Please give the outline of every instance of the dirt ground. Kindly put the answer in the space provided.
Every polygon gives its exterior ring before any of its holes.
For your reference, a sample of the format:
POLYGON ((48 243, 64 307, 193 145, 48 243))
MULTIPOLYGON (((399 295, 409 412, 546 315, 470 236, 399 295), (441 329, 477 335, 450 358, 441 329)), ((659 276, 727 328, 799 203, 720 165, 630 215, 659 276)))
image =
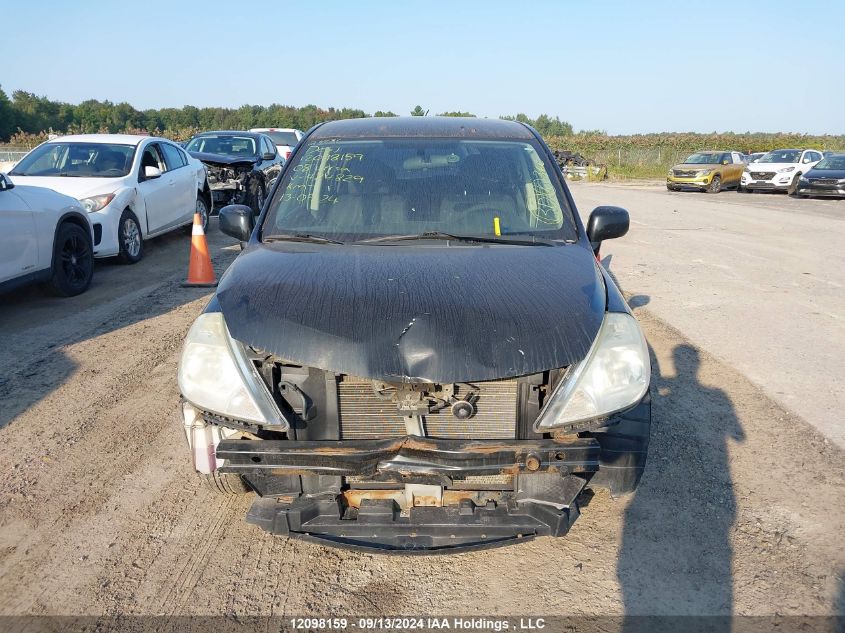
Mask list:
MULTIPOLYGON (((446 556, 412 558, 354 553, 271 536, 243 522, 251 496, 220 499, 204 489, 191 470, 177 415, 176 369, 182 338, 210 295, 204 290, 180 288, 187 264, 187 237, 174 234, 151 242, 146 260, 134 267, 100 263, 91 292, 72 300, 49 299, 30 289, 0 298, 0 601, 0 614, 225 614, 230 615, 431 614, 826 614, 844 609, 845 460, 842 451, 803 420, 780 407, 756 385, 641 307, 637 312, 653 351, 654 424, 649 465, 636 494, 615 500, 601 491, 591 498, 567 538, 545 538, 502 549, 446 556)), ((219 273, 238 253, 212 223, 211 244, 219 273)))

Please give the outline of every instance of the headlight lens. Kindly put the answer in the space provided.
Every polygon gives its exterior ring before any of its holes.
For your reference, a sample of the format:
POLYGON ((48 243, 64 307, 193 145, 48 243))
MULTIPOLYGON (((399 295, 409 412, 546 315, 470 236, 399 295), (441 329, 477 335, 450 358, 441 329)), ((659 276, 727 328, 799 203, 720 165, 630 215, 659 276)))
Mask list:
POLYGON ((99 195, 86 198, 80 200, 80 203, 87 212, 94 212, 99 211, 106 207, 115 197, 114 193, 99 195))
POLYGON ((696 172, 697 176, 705 176, 707 175, 712 171, 708 169, 706 170, 699 170, 696 172))
POLYGON ((184 398, 197 407, 223 416, 260 424, 287 425, 278 413, 272 398, 257 372, 238 345, 229 335, 221 312, 201 314, 191 327, 185 340, 178 371, 179 388, 184 398))
POLYGON ((793 165, 792 167, 788 167, 779 169, 778 172, 779 173, 783 173, 790 172, 795 170, 795 168, 793 165))
POLYGON ((590 351, 585 359, 571 368, 555 389, 535 424, 535 429, 540 432, 564 425, 607 416, 630 407, 639 402, 647 392, 650 381, 650 361, 647 344, 640 328, 633 316, 625 313, 607 313, 590 351))

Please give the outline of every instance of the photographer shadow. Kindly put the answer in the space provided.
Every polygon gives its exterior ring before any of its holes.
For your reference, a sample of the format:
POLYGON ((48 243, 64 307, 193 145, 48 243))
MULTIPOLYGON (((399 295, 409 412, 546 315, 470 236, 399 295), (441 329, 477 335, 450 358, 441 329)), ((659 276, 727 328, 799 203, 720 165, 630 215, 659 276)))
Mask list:
MULTIPOLYGON (((744 441, 744 433, 730 398, 723 390, 702 384, 700 353, 691 345, 679 344, 672 351, 674 372, 662 370, 652 348, 652 376, 653 420, 647 469, 625 513, 622 543, 617 573, 623 596, 626 618, 624 631, 660 630, 661 618, 639 618, 631 616, 731 616, 733 609, 731 530, 736 518, 736 502, 729 464, 728 449, 730 440, 744 441)), ((721 625, 711 620, 718 630, 728 630, 731 622, 725 617, 721 625)))

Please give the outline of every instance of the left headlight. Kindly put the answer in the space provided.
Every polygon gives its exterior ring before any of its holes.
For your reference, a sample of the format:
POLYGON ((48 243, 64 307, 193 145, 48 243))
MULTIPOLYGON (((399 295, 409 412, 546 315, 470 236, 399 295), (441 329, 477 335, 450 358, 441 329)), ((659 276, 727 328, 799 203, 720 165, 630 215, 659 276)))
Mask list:
POLYGON ((79 202, 87 212, 94 212, 99 211, 106 207, 115 197, 114 193, 98 195, 82 199, 79 202))
POLYGON ((644 396, 649 388, 651 368, 648 347, 639 325, 634 317, 626 313, 607 313, 598 334, 586 358, 570 368, 567 373, 554 390, 549 400, 534 425, 537 432, 545 432, 561 426, 608 416, 636 405, 644 396))
POLYGON ((795 167, 793 166, 791 167, 787 167, 779 169, 778 169, 777 173, 782 173, 791 172, 795 170, 795 167))
POLYGON ((178 384, 183 397, 198 408, 223 416, 264 425, 282 426, 282 430, 287 429, 287 423, 280 415, 263 381, 236 341, 230 337, 221 312, 202 313, 191 327, 185 340, 178 371, 178 384))

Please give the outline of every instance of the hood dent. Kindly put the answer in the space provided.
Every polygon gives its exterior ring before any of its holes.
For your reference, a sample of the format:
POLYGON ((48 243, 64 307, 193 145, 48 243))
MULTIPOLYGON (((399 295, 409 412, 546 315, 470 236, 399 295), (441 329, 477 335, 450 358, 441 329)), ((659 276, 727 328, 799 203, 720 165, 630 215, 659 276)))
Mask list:
POLYGON ((368 247, 316 247, 273 245, 248 247, 223 278, 216 294, 233 338, 296 363, 341 373, 391 382, 468 382, 513 377, 567 366, 585 357, 599 329, 605 311, 605 287, 591 252, 579 246, 546 247, 440 248, 368 247))

